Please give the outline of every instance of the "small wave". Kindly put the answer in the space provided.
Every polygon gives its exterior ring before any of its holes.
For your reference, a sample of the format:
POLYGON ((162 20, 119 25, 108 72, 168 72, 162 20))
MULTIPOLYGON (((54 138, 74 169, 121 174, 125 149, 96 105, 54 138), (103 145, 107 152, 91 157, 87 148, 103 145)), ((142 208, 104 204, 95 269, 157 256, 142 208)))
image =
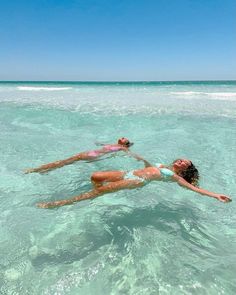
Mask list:
POLYGON ((23 91, 55 91, 68 90, 72 88, 70 87, 46 87, 30 86, 18 86, 17 89, 23 91))
POLYGON ((171 94, 182 95, 204 95, 220 97, 236 97, 236 92, 215 92, 213 93, 209 92, 205 92, 189 91, 183 91, 181 92, 171 92, 171 94))
POLYGON ((210 96, 225 97, 236 97, 236 93, 234 92, 223 92, 225 93, 221 92, 216 92, 218 93, 205 93, 210 96))
POLYGON ((207 95, 208 99, 215 100, 220 100, 235 101, 236 99, 236 92, 206 92, 188 91, 184 91, 180 92, 171 92, 171 94, 176 95, 181 95, 182 97, 185 96, 190 98, 195 96, 199 98, 206 97, 207 95))
POLYGON ((171 94, 180 95, 195 95, 198 94, 196 95, 200 94, 204 94, 201 92, 187 91, 182 91, 180 92, 171 92, 171 94))

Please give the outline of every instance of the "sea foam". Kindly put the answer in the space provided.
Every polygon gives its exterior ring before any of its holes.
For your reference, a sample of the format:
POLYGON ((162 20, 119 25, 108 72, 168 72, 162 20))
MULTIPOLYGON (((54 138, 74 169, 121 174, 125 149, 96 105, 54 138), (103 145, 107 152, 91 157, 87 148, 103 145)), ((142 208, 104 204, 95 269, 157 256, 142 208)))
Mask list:
POLYGON ((236 100, 236 92, 209 92, 191 91, 180 91, 178 92, 171 92, 172 95, 183 96, 191 97, 194 96, 201 97, 208 96, 209 99, 213 99, 230 100, 236 100))
POLYGON ((23 91, 55 91, 68 90, 72 88, 70 87, 47 87, 25 86, 18 86, 17 89, 23 91))

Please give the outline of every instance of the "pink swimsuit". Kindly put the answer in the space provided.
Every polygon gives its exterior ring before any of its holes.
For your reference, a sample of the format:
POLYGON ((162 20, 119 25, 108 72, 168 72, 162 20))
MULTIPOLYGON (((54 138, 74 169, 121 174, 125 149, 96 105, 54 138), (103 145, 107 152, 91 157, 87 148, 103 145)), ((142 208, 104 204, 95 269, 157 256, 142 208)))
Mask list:
POLYGON ((96 150, 88 152, 88 154, 87 155, 92 157, 96 157, 99 156, 100 152, 98 151, 94 151, 96 150))
POLYGON ((104 149, 104 153, 102 150, 95 150, 88 152, 88 156, 94 157, 98 157, 98 156, 103 154, 107 152, 114 152, 122 150, 120 149, 122 148, 118 146, 106 145, 102 148, 104 149))
POLYGON ((106 145, 103 147, 108 151, 112 152, 121 150, 121 147, 118 146, 106 145))

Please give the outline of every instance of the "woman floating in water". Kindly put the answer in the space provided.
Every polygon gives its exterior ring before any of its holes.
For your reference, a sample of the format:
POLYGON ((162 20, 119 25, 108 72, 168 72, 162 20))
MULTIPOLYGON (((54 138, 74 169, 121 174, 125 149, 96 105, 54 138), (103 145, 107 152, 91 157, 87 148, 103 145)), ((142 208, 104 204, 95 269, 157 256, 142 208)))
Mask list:
POLYGON ((123 137, 119 139, 117 144, 98 144, 103 146, 102 147, 102 148, 96 150, 84 152, 82 152, 71 157, 66 159, 42 165, 42 166, 35 168, 25 170, 25 174, 30 173, 38 172, 42 173, 68 165, 73 163, 76 161, 94 161, 107 154, 123 151, 129 153, 130 156, 136 157, 137 155, 132 153, 129 151, 129 147, 133 145, 127 138, 123 137))
POLYGON ((229 202, 232 200, 227 196, 208 191, 197 186, 199 175, 198 171, 191 161, 186 159, 179 159, 174 161, 169 167, 162 164, 158 164, 154 166, 139 156, 139 160, 143 160, 145 164, 145 168, 128 172, 124 171, 112 171, 96 172, 92 174, 91 179, 94 186, 94 189, 90 191, 66 200, 61 200, 53 202, 39 203, 37 207, 46 208, 50 208, 73 204, 74 203, 83 200, 90 199, 101 196, 105 194, 125 189, 133 189, 141 187, 152 181, 169 181, 176 182, 177 184, 200 194, 212 197, 222 202, 229 202))

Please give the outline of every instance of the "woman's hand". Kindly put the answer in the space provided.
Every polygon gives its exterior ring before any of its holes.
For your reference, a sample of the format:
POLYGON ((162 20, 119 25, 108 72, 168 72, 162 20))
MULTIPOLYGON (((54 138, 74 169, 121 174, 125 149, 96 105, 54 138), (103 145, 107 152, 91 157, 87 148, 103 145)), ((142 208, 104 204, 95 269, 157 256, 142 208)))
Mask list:
POLYGON ((225 195, 219 194, 217 194, 216 196, 216 200, 217 199, 222 202, 227 203, 227 202, 231 202, 233 200, 231 198, 225 195))

